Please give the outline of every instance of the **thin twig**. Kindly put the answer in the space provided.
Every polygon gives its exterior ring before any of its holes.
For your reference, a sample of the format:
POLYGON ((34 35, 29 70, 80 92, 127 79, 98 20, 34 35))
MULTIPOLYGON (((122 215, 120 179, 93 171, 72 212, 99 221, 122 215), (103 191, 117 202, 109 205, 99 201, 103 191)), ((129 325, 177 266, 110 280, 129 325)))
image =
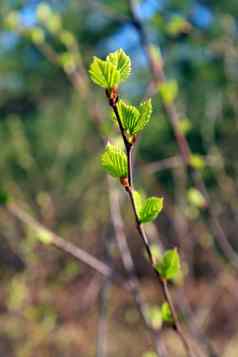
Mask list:
POLYGON ((128 275, 129 280, 131 288, 131 291, 133 295, 139 311, 146 327, 148 329, 153 332, 154 336, 156 340, 156 348, 157 352, 160 357, 167 357, 167 349, 161 338, 160 330, 154 329, 148 320, 148 313, 147 315, 148 308, 147 304, 146 304, 140 291, 139 283, 135 269, 134 263, 130 251, 124 229, 124 226, 120 212, 119 199, 118 192, 114 189, 113 184, 112 178, 108 177, 109 184, 110 188, 110 192, 109 196, 111 201, 110 209, 111 207, 111 216, 113 221, 113 225, 115 230, 115 237, 121 256, 123 264, 128 275))
MULTIPOLYGON (((129 178, 128 181, 128 185, 124 186, 128 194, 131 204, 135 219, 136 228, 143 242, 149 258, 149 260, 161 286, 164 297, 170 308, 172 314, 173 320, 173 326, 175 330, 180 337, 188 356, 190 357, 194 357, 195 355, 183 331, 181 326, 168 288, 167 281, 162 278, 156 268, 155 261, 154 261, 148 238, 141 223, 136 210, 136 207, 132 188, 129 183, 129 178)), ((107 94, 109 100, 109 104, 111 107, 116 117, 118 124, 125 146, 128 161, 129 161, 128 150, 128 146, 119 112, 117 107, 118 95, 116 92, 112 96, 107 94)), ((131 159, 130 162, 130 166, 128 163, 128 178, 132 176, 132 170, 131 159)))
MULTIPOLYGON (((14 203, 9 203, 6 207, 9 213, 37 232, 46 232, 52 239, 52 244, 61 250, 69 254, 81 262, 85 264, 99 273, 106 277, 111 276, 113 272, 110 266, 109 266, 92 255, 83 250, 76 246, 72 243, 62 238, 45 227, 34 219, 29 214, 14 203)), ((122 277, 119 278, 122 279, 122 277)))

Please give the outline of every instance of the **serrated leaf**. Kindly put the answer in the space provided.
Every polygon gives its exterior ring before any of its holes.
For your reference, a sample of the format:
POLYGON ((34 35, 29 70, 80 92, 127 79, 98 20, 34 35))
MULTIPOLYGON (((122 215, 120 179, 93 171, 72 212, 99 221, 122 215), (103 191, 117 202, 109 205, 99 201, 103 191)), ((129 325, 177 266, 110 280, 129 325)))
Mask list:
POLYGON ((125 153, 121 150, 115 146, 114 146, 109 143, 106 147, 106 148, 104 152, 101 157, 101 164, 104 169, 111 175, 114 177, 119 177, 119 178, 128 176, 127 163, 127 158, 125 153))
POLYGON ((180 272, 181 268, 180 258, 176 248, 175 249, 167 250, 163 256, 163 257, 160 262, 156 265, 156 269, 160 274, 163 278, 168 279, 168 280, 175 279, 178 273, 180 272))
POLYGON ((148 123, 150 120, 152 112, 152 103, 150 97, 149 99, 141 103, 139 107, 140 115, 140 116, 139 120, 135 128, 134 133, 135 134, 144 129, 144 128, 148 123))
POLYGON ((134 106, 128 104, 121 100, 120 99, 117 105, 118 109, 118 110, 122 124, 122 125, 124 129, 129 135, 133 135, 137 134, 144 129, 144 128, 148 123, 150 119, 152 112, 152 108, 151 99, 148 99, 148 100, 140 104, 139 109, 134 106))
POLYGON ((161 310, 161 314, 163 322, 173 322, 173 319, 171 311, 169 306, 167 302, 163 303, 160 310, 161 310))
POLYGON ((146 200, 142 209, 140 212, 139 217, 141 223, 145 223, 153 221, 158 215, 162 209, 163 207, 163 198, 155 197, 151 197, 147 199, 146 200))
POLYGON ((120 73, 120 80, 122 81, 126 80, 129 76, 131 71, 131 62, 130 57, 121 49, 119 49, 114 52, 109 54, 106 59, 107 61, 112 63, 120 73))
POLYGON ((138 109, 134 106, 130 105, 126 103, 122 100, 118 100, 120 101, 117 104, 117 106, 119 114, 124 130, 128 132, 130 135, 134 134, 134 130, 138 122, 140 115, 140 113, 138 109))
POLYGON ((89 73, 92 81, 98 85, 103 88, 108 89, 118 86, 118 85, 120 81, 120 73, 117 69, 115 65, 108 61, 104 61, 96 57, 94 57, 89 69, 89 73))

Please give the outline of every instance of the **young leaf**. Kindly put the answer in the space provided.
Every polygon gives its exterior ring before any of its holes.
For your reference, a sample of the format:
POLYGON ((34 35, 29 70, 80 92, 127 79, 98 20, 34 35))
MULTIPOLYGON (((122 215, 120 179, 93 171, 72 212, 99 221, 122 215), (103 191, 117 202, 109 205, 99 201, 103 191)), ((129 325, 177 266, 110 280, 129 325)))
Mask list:
POLYGON ((202 171, 203 170, 205 166, 205 162, 202 156, 198 154, 191 154, 190 157, 190 164, 194 169, 202 171))
POLYGON ((150 120, 152 112, 152 105, 150 97, 149 99, 141 103, 139 107, 140 115, 140 117, 138 122, 134 130, 134 134, 136 134, 142 130, 143 130, 150 120))
POLYGON ((45 229, 43 228, 42 228, 38 230, 36 237, 40 242, 47 245, 52 243, 53 241, 53 235, 45 229))
POLYGON ((129 76, 131 71, 131 62, 130 57, 126 55, 126 53, 121 49, 119 49, 114 52, 109 54, 106 59, 107 61, 112 63, 120 73, 120 80, 122 81, 126 80, 129 76))
POLYGON ((105 150, 101 157, 101 164, 104 169, 111 175, 114 177, 120 177, 118 178, 126 177, 128 176, 127 163, 127 159, 126 155, 123 151, 109 143, 107 145, 105 150))
POLYGON ((144 353, 142 357, 158 357, 157 353, 156 353, 152 351, 148 351, 144 353))
POLYGON ((175 37, 181 33, 188 33, 191 29, 191 25, 186 19, 179 15, 176 15, 172 17, 172 18, 168 23, 166 27, 167 33, 172 36, 175 37))
POLYGON ((151 198, 146 199, 145 203, 143 207, 140 212, 139 217, 141 223, 145 223, 153 221, 158 215, 162 209, 163 205, 163 198, 153 197, 149 197, 151 198))
POLYGON ((96 57, 94 57, 92 62, 90 66, 89 73, 92 81, 101 87, 106 89, 110 89, 114 87, 117 87, 120 81, 120 73, 117 69, 115 65, 108 61, 104 61, 96 57))
POLYGON ((155 306, 149 306, 148 308, 147 306, 146 316, 151 326, 155 329, 159 329, 162 325, 162 318, 161 309, 159 307, 155 306))
POLYGON ((176 81, 174 80, 170 80, 161 84, 159 89, 162 99, 165 104, 169 104, 172 103, 175 99, 178 93, 178 85, 176 81))
POLYGON ((200 191, 195 188, 190 188, 187 193, 188 200, 192 206, 196 207, 201 209, 206 207, 206 200, 205 198, 200 191))
POLYGON ((143 199, 141 195, 138 191, 133 191, 133 196, 135 204, 137 215, 140 216, 140 213, 143 207, 143 199))
POLYGON ((163 322, 173 322, 173 319, 171 311, 169 306, 167 302, 163 303, 160 310, 161 310, 161 314, 163 322))
POLYGON ((125 131, 127 131, 130 135, 134 134, 134 130, 138 122, 140 116, 140 112, 139 111, 135 106, 129 105, 123 101, 121 100, 120 99, 117 105, 117 106, 122 125, 125 131))
POLYGON ((124 130, 128 132, 128 134, 132 135, 137 134, 146 126, 150 119, 152 112, 152 108, 151 99, 148 99, 148 100, 140 104, 139 109, 134 106, 128 104, 121 100, 120 99, 117 105, 118 109, 118 110, 122 124, 124 130))
POLYGON ((180 271, 181 270, 181 266, 179 254, 178 255, 177 249, 170 249, 172 250, 167 250, 163 256, 161 261, 155 266, 157 270, 163 278, 168 279, 168 280, 175 279, 177 275, 180 271))
POLYGON ((153 242, 150 246, 150 249, 154 263, 155 261, 159 261, 160 260, 162 255, 161 250, 158 244, 154 243, 153 242))

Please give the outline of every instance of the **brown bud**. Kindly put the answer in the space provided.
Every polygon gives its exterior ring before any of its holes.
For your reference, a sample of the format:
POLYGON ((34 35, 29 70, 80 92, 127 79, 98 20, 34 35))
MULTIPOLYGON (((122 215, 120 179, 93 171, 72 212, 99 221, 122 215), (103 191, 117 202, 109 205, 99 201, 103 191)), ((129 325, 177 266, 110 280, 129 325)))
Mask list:
POLYGON ((122 177, 121 176, 120 181, 124 188, 125 186, 125 188, 129 187, 129 184, 128 177, 122 177))
POLYGON ((113 107, 117 103, 118 99, 118 91, 116 87, 112 87, 114 88, 108 89, 106 90, 106 94, 109 100, 109 105, 113 107))

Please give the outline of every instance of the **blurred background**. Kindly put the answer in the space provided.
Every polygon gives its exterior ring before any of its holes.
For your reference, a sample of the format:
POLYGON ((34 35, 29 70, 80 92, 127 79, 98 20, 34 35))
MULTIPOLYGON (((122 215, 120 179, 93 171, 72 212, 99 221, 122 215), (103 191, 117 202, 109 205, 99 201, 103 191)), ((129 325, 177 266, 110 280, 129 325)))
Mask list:
POLYGON ((237 151, 238 127, 238 2, 234 0, 147 0, 138 2, 123 0, 55 0, 43 2, 35 0, 0 0, 0 189, 8 192, 18 208, 69 242, 105 262, 127 279, 130 270, 138 277, 136 294, 140 293, 147 305, 147 328, 140 314, 132 292, 110 278, 106 278, 90 267, 50 245, 29 224, 25 224, 6 208, 0 208, 0 356, 7 357, 89 356, 106 357, 156 357, 160 338, 166 343, 169 356, 185 356, 181 343, 169 326, 161 329, 160 305, 162 296, 146 257, 143 246, 136 232, 127 198, 116 181, 108 179, 100 166, 99 157, 107 138, 116 134, 104 93, 89 81, 87 71, 93 55, 104 57, 110 52, 122 47, 131 57, 133 68, 131 78, 121 87, 121 96, 135 103, 151 94, 154 109, 151 122, 138 141, 135 160, 135 176, 136 188, 145 190, 146 194, 164 196, 165 207, 155 224, 146 226, 155 254, 163 249, 177 246, 183 259, 183 276, 170 287, 180 312, 180 316, 193 340, 200 346, 200 355, 232 357, 238 356, 238 285, 237 281, 238 255, 237 231, 238 227, 237 181, 238 171, 237 151), (180 154, 184 144, 189 146, 191 151, 187 158, 180 154), (124 247, 126 237, 134 264, 132 268, 128 247, 124 247), (130 262, 126 264, 125 254, 130 262))

